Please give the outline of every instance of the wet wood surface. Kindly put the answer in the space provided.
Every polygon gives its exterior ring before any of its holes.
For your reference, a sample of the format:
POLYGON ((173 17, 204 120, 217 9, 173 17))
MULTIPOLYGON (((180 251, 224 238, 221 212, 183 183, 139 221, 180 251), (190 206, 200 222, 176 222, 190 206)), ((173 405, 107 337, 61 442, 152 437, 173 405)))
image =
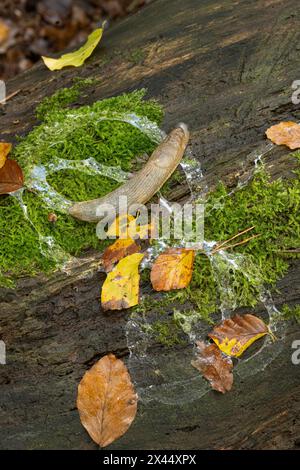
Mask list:
MULTIPOLYGON (((62 87, 70 85, 74 77, 95 77, 101 79, 91 94, 81 99, 81 104, 144 87, 148 89, 147 96, 159 99, 166 111, 164 127, 168 132, 178 121, 187 122, 191 131, 191 149, 201 163, 206 181, 212 186, 220 179, 234 185, 239 177, 252 168, 247 155, 265 143, 264 133, 267 127, 282 120, 300 120, 300 105, 294 105, 291 100, 293 80, 300 79, 300 6, 297 0, 232 1, 228 0, 158 0, 136 14, 123 20, 111 28, 95 53, 81 69, 70 69, 52 73, 41 64, 7 83, 8 92, 21 91, 0 110, 0 138, 14 141, 16 135, 25 135, 35 124, 34 109, 41 99, 62 87)), ((0 448, 5 449, 93 449, 97 448, 81 426, 75 405, 77 386, 83 374, 98 359, 110 351, 127 360, 128 352, 124 329, 128 316, 126 312, 103 313, 99 305, 100 287, 104 277, 97 272, 98 256, 91 254, 91 258, 68 274, 56 273, 49 278, 42 276, 21 279, 16 290, 0 289, 0 333, 7 346, 7 366, 0 365, 0 448)), ((299 325, 290 323, 282 351, 274 362, 262 372, 244 379, 236 379, 233 390, 225 396, 212 392, 193 402, 176 406, 154 401, 148 404, 140 403, 137 418, 127 434, 110 447, 116 449, 299 448, 300 382, 299 366, 293 365, 291 359, 293 340, 300 339, 299 325)), ((275 297, 276 305, 300 303, 299 262, 294 261, 287 276, 279 283, 279 292, 275 297)), ((284 149, 278 148, 266 158, 267 167, 274 177, 289 177, 294 164, 284 149)), ((168 352, 162 347, 154 353, 168 356, 168 352)), ((176 199, 186 192, 177 187, 176 199)))

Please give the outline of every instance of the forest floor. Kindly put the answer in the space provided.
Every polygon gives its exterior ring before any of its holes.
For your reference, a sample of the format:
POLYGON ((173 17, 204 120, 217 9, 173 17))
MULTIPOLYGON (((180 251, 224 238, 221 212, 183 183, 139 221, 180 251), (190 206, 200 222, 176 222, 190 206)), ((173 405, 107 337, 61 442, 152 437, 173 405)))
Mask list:
POLYGON ((50 55, 70 47, 75 47, 85 40, 88 34, 105 20, 109 23, 134 12, 152 0, 39 0, 2 0, 0 15, 0 79, 8 79, 30 68, 39 60, 41 55, 50 55))

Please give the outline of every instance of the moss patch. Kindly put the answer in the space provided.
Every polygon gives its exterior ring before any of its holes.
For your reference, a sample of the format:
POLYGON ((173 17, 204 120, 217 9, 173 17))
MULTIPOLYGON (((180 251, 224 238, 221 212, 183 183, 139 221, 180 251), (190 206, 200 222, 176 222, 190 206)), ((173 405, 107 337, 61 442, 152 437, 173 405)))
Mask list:
POLYGON ((283 315, 283 319, 289 320, 293 319, 297 321, 300 325, 300 304, 294 305, 296 306, 291 307, 286 304, 283 306, 281 310, 283 315))
MULTIPOLYGON (((248 256, 240 261, 242 270, 234 270, 220 258, 215 258, 218 265, 219 283, 230 286, 219 294, 217 277, 208 258, 202 254, 197 254, 192 281, 188 289, 167 293, 160 296, 149 294, 135 311, 138 313, 156 309, 164 313, 167 306, 172 309, 174 305, 182 304, 182 309, 174 315, 152 324, 150 332, 164 344, 178 344, 178 324, 188 333, 191 323, 203 319, 211 323, 212 314, 218 310, 220 303, 251 307, 257 303, 261 285, 273 286, 288 270, 289 258, 298 256, 285 251, 299 246, 300 230, 300 213, 299 209, 300 191, 299 171, 289 180, 271 181, 263 166, 254 176, 247 186, 230 195, 228 190, 221 182, 216 190, 210 193, 206 201, 205 240, 221 241, 254 224, 255 232, 261 236, 243 246, 235 248, 233 252, 248 256)), ((160 124, 162 117, 161 107, 154 101, 143 101, 144 90, 97 102, 89 106, 77 107, 71 104, 78 98, 82 86, 90 83, 77 83, 73 88, 60 91, 43 102, 37 109, 38 117, 44 121, 23 138, 12 153, 27 174, 31 165, 50 162, 55 158, 80 160, 92 157, 101 163, 113 166, 119 165, 125 171, 132 171, 136 156, 152 152, 154 145, 143 133, 126 123, 99 121, 103 113, 118 112, 134 113, 160 124)), ((0 284, 8 284, 16 276, 55 269, 55 260, 41 254, 40 243, 37 233, 25 218, 17 201, 10 197, 1 197, 0 202, 0 232, 3 240, 0 250, 1 272, 11 274, 0 277, 0 284)), ((27 191, 23 196, 30 218, 44 237, 51 236, 64 251, 73 255, 79 255, 89 248, 103 249, 103 243, 96 238, 95 225, 77 221, 67 215, 59 214, 55 226, 46 219, 50 211, 37 195, 27 191)), ((114 189, 118 183, 102 176, 92 177, 76 171, 64 171, 51 175, 48 180, 58 192, 73 200, 84 200, 100 196, 114 189)), ((149 286, 149 272, 144 272, 143 283, 149 286)), ((168 181, 163 190, 170 189, 168 181)), ((174 177, 179 179, 183 176, 179 173, 174 177)), ((300 151, 294 157, 300 159, 300 151)))
MULTIPOLYGON (((289 266, 289 259, 300 255, 284 252, 299 246, 300 234, 300 171, 295 171, 294 178, 287 180, 279 179, 272 181, 263 166, 254 176, 247 186, 235 192, 229 196, 229 191, 221 182, 216 190, 209 194, 206 202, 205 219, 205 240, 222 241, 243 230, 254 225, 255 229, 252 233, 260 234, 259 238, 250 241, 246 244, 228 251, 228 255, 233 254, 248 255, 237 260, 242 270, 232 269, 229 264, 224 262, 221 257, 216 258, 220 285, 226 289, 218 289, 218 279, 208 258, 201 253, 196 256, 193 276, 190 286, 186 289, 168 293, 153 302, 152 309, 165 308, 175 302, 183 305, 182 310, 174 314, 174 321, 180 324, 187 333, 190 329, 192 323, 200 320, 211 321, 211 315, 219 310, 219 305, 228 303, 237 307, 254 307, 258 302, 261 286, 274 287, 277 281, 285 275, 289 266)), ((296 152, 294 157, 300 160, 300 152, 296 152)))
MULTIPOLYGON (((151 153, 155 146, 147 136, 131 125, 121 122, 98 121, 103 113, 118 112, 134 113, 140 116, 144 116, 160 125, 163 115, 161 107, 153 100, 144 101, 145 89, 120 96, 96 102, 90 106, 69 107, 78 97, 83 86, 90 85, 89 81, 76 83, 72 88, 60 90, 37 107, 37 116, 44 121, 32 130, 14 149, 12 156, 21 164, 26 178, 32 165, 50 162, 55 158, 80 160, 92 157, 101 163, 111 166, 119 166, 125 171, 131 171, 135 157, 145 153, 151 153)), ((8 285, 14 277, 25 274, 31 274, 41 271, 47 272, 55 268, 55 261, 41 254, 38 234, 25 218, 17 201, 11 197, 2 196, 0 200, 0 232, 2 241, 0 251, 0 284, 8 285), (4 277, 2 273, 8 273, 11 277, 4 277)), ((68 254, 78 255, 88 248, 104 248, 95 233, 95 225, 81 222, 65 214, 58 214, 58 222, 54 225, 48 222, 47 216, 52 210, 46 207, 38 195, 25 191, 24 202, 27 206, 30 217, 41 234, 46 237, 51 236, 68 254)), ((98 175, 93 177, 77 171, 62 171, 49 176, 48 181, 57 191, 74 201, 91 199, 106 194, 118 185, 114 180, 98 175)))

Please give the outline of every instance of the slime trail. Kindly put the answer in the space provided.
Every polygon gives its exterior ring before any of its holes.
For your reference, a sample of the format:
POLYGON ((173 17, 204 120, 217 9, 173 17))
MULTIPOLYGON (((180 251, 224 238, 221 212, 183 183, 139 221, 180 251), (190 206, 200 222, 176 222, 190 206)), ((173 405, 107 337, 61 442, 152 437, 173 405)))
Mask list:
MULTIPOLYGON (((128 365, 141 400, 146 401, 156 400, 172 405, 185 404, 197 399, 210 391, 210 387, 197 370, 190 366, 195 340, 206 338, 208 326, 194 321, 195 315, 185 331, 185 339, 191 347, 158 348, 156 340, 151 330, 151 326, 158 318, 156 312, 149 312, 147 316, 140 314, 132 315, 125 328, 127 342, 130 353, 128 365)), ((259 273, 247 256, 239 254, 230 254, 221 250, 212 255, 216 242, 204 240, 201 246, 195 244, 194 249, 203 249, 211 264, 219 295, 221 319, 228 318, 236 308, 240 306, 236 297, 233 280, 235 273, 243 274, 252 285, 268 314, 270 326, 280 340, 284 334, 282 323, 277 322, 278 312, 269 293, 262 284, 259 273)), ((63 170, 77 170, 90 175, 103 175, 121 183, 131 176, 119 168, 102 165, 92 158, 80 161, 57 159, 46 165, 37 165, 31 169, 30 176, 26 182, 28 188, 37 192, 45 205, 52 209, 63 212, 67 212, 72 203, 53 189, 47 182, 47 175, 63 170)), ((236 371, 242 377, 257 373, 266 368, 281 351, 281 341, 274 343, 266 336, 259 351, 246 359, 239 359, 236 371), (246 366, 251 360, 251 367, 246 366)), ((53 237, 47 237, 39 233, 35 225, 28 215, 28 210, 22 198, 24 189, 11 194, 19 203, 26 219, 38 234, 40 249, 44 256, 54 259, 64 269, 76 260, 64 252, 56 243, 53 237)), ((181 163, 191 195, 190 202, 203 201, 209 189, 205 182, 199 162, 188 150, 181 163)), ((155 143, 161 142, 165 135, 156 124, 143 117, 132 114, 110 112, 102 116, 98 121, 105 120, 127 122, 144 133, 155 143)), ((263 157, 273 148, 273 144, 266 144, 248 155, 244 166, 253 163, 250 173, 246 171, 240 176, 237 186, 229 195, 248 184, 263 157)), ((157 255, 168 247, 168 241, 160 239, 148 250, 141 268, 150 268, 157 255)), ((172 205, 161 196, 160 204, 170 211, 172 205)), ((184 238, 179 242, 179 246, 192 247, 184 238)), ((67 116, 75 120, 80 118, 80 114, 73 115, 71 111, 67 116)), ((59 143, 59 127, 53 131, 55 132, 59 143)))
MULTIPOLYGON (((190 364, 195 341, 200 339, 204 340, 207 336, 207 326, 195 321, 196 315, 191 317, 190 323, 185 322, 184 330, 190 347, 160 351, 156 351, 157 347, 156 342, 151 331, 151 326, 157 318, 151 311, 149 315, 132 315, 125 328, 128 347, 130 352, 128 363, 129 368, 141 400, 147 402, 154 400, 171 405, 185 404, 198 399, 208 393, 211 389, 207 382, 190 364)), ((269 335, 262 339, 262 345, 259 350, 245 359, 239 358, 235 371, 242 378, 256 374, 264 370, 280 353, 283 346, 281 340, 285 334, 285 323, 278 321, 279 312, 276 308, 270 293, 264 287, 259 270, 253 263, 249 256, 240 254, 229 253, 221 250, 212 254, 217 242, 204 240, 202 247, 210 262, 218 290, 221 320, 229 317, 240 306, 235 292, 234 281, 235 274, 243 275, 252 286, 257 298, 261 302, 269 317, 269 327, 276 335, 278 339, 275 344, 269 335)), ((192 200, 202 200, 209 189, 204 186, 203 175, 197 159, 191 159, 181 164, 186 176, 192 196, 192 200)), ((247 185, 265 155, 273 148, 273 144, 266 144, 248 156, 246 163, 254 163, 251 171, 240 178, 237 186, 231 193, 247 185)), ((157 254, 166 249, 166 242, 161 241, 157 247, 151 247, 145 262, 145 267, 150 268, 157 254)), ((161 204, 169 209, 170 204, 165 199, 161 199, 161 204)), ((179 245, 188 247, 184 239, 179 245)), ((178 318, 182 313, 176 312, 178 318)))

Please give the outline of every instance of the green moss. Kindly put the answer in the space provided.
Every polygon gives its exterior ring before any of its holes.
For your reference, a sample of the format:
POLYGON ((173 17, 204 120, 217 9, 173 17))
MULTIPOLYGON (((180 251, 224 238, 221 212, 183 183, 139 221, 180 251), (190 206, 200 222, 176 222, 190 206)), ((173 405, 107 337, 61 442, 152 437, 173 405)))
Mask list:
POLYGON ((51 96, 46 98, 37 106, 36 111, 36 117, 42 121, 45 119, 45 115, 49 113, 52 114, 73 103, 80 97, 82 91, 87 87, 94 85, 98 81, 93 79, 78 79, 74 78, 74 85, 69 88, 64 88, 59 90, 51 96))
MULTIPOLYGON (((232 269, 221 257, 214 257, 220 279, 213 270, 211 261, 202 253, 196 256, 192 282, 188 288, 158 296, 149 294, 135 311, 139 313, 152 309, 164 313, 167 306, 172 309, 175 305, 182 304, 182 309, 166 320, 159 320, 151 324, 151 332, 164 344, 178 343, 178 325, 187 332, 192 323, 201 319, 211 322, 211 315, 218 310, 220 304, 251 307, 257 303, 261 285, 273 286, 288 271, 289 257, 297 256, 285 251, 299 246, 300 226, 300 213, 299 209, 300 193, 299 170, 290 181, 281 179, 271 182, 263 167, 245 187, 229 195, 229 190, 220 183, 216 190, 210 193, 206 201, 205 240, 222 241, 253 225, 259 237, 242 246, 235 248, 233 252, 248 256, 239 260, 241 270, 232 269), (219 295, 218 283, 225 288, 219 295)), ((76 84, 74 88, 60 91, 42 103, 38 108, 38 114, 44 121, 20 141, 13 154, 22 166, 26 176, 31 165, 50 162, 55 158, 78 160, 94 157, 98 162, 113 166, 119 165, 125 171, 131 170, 137 156, 152 152, 154 145, 144 134, 126 123, 98 121, 103 112, 125 112, 145 116, 159 124, 162 119, 162 110, 156 102, 143 100, 144 90, 97 102, 91 105, 78 108, 68 108, 73 100, 78 98, 82 84, 76 84)), ((40 243, 36 230, 25 218, 17 201, 10 197, 2 197, 0 201, 0 232, 3 242, 0 249, 1 272, 14 276, 52 270, 55 266, 55 260, 41 254, 40 243)), ((61 248, 72 255, 79 255, 89 248, 103 249, 103 244, 96 237, 94 224, 80 222, 64 214, 58 214, 57 224, 52 225, 47 218, 49 210, 37 195, 27 191, 23 196, 30 218, 43 236, 52 236, 61 248)), ((84 200, 105 194, 117 186, 116 182, 102 176, 93 177, 74 171, 64 171, 52 175, 48 180, 58 192, 73 200, 84 200)), ((11 278, 1 276, 0 284, 10 285, 11 278)), ((149 272, 142 276, 149 287, 149 272)), ((163 189, 164 193, 171 189, 169 181, 163 189)), ((178 171, 176 178, 180 180, 182 176, 178 171)), ((300 151, 294 156, 300 159, 300 151)))
POLYGON ((137 65, 143 62, 146 56, 145 51, 142 49, 135 49, 131 51, 130 52, 127 56, 128 60, 134 64, 137 65))
MULTIPOLYGON (((247 227, 255 226, 254 233, 259 234, 258 238, 250 241, 246 244, 235 248, 233 252, 247 255, 242 271, 225 272, 229 279, 232 292, 237 306, 253 306, 257 303, 259 290, 262 284, 272 286, 288 271, 288 259, 283 257, 283 250, 298 246, 300 234, 300 214, 299 210, 300 194, 300 183, 298 177, 289 181, 280 179, 271 182, 267 173, 263 169, 258 172, 247 186, 228 197, 228 191, 221 183, 217 190, 209 196, 206 206, 205 229, 205 239, 218 241, 225 240, 247 227)), ((212 265, 200 254, 196 259, 195 273, 187 295, 196 305, 201 315, 205 317, 216 311, 218 298, 216 281, 212 271, 212 265)))
POLYGON ((152 323, 148 328, 147 333, 149 333, 153 336, 156 341, 168 347, 176 345, 182 345, 185 343, 182 337, 182 329, 174 322, 172 317, 168 317, 167 319, 163 320, 159 320, 152 323))
MULTIPOLYGON (((299 171, 295 172, 294 178, 289 180, 279 179, 271 181, 263 166, 254 176, 247 186, 235 192, 229 196, 229 191, 221 182, 216 190, 210 193, 206 201, 205 222, 205 240, 222 241, 251 226, 255 226, 253 233, 261 235, 246 244, 227 251, 228 254, 242 254, 237 261, 240 267, 239 271, 231 268, 220 256, 215 255, 214 262, 217 266, 217 271, 213 271, 212 262, 203 254, 198 254, 195 259, 194 271, 190 286, 186 289, 170 292, 159 300, 159 308, 165 308, 172 303, 182 304, 182 310, 174 313, 174 320, 181 325, 186 332, 191 328, 191 324, 200 320, 211 321, 211 315, 219 310, 220 304, 236 307, 253 307, 257 304, 262 286, 275 287, 276 282, 286 274, 289 266, 289 259, 300 255, 284 252, 299 246, 300 232, 300 188, 299 171)), ((300 159, 300 151, 294 156, 300 159)))
MULTIPOLYGON (((44 121, 22 139, 13 151, 12 157, 16 159, 22 167, 26 178, 32 165, 50 162, 55 158, 78 160, 94 157, 98 162, 113 166, 119 165, 124 171, 132 170, 134 158, 142 154, 152 152, 154 145, 145 134, 128 124, 122 122, 108 121, 99 122, 98 118, 104 113, 117 112, 135 113, 140 116, 144 116, 159 124, 163 115, 161 107, 154 100, 144 101, 145 90, 137 91, 97 102, 89 106, 74 108, 65 107, 78 98, 81 89, 90 83, 85 82, 76 83, 72 88, 60 90, 51 97, 46 99, 37 108, 39 118, 44 121)), ((40 243, 37 232, 25 218, 16 198, 2 196, 0 200, 0 232, 1 236, 0 259, 1 270, 0 285, 6 285, 14 277, 25 274, 31 274, 41 271, 47 272, 55 268, 55 260, 41 254, 40 243), (7 273, 10 277, 4 277, 2 273, 7 273)), ((41 235, 47 237, 52 236, 61 248, 72 255, 79 255, 89 248, 103 248, 103 243, 96 238, 95 225, 78 221, 68 215, 59 213, 57 223, 53 225, 48 220, 47 216, 52 210, 45 206, 42 200, 34 193, 25 190, 24 201, 28 208, 28 214, 41 235)), ((58 192, 75 201, 99 197, 115 188, 119 184, 108 178, 98 175, 94 177, 75 171, 61 171, 49 176, 48 181, 58 192)))
POLYGON ((300 323, 300 304, 294 305, 296 306, 291 307, 286 304, 280 309, 283 315, 282 319, 289 320, 293 319, 300 323))

